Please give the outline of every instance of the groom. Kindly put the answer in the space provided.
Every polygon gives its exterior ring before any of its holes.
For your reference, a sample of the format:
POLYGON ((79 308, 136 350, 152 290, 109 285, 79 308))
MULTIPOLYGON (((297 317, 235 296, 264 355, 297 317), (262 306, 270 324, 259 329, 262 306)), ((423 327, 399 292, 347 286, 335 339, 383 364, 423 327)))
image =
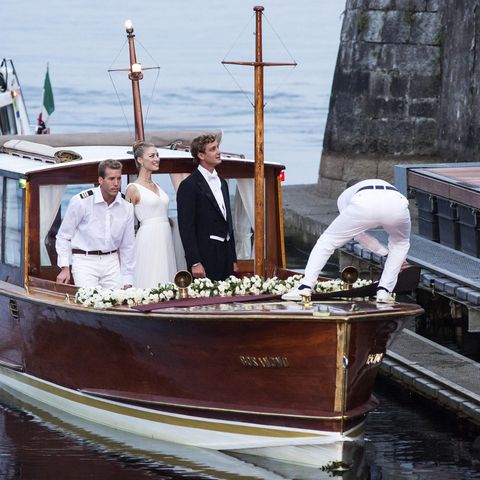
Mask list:
POLYGON ((191 146, 191 154, 198 168, 180 184, 177 194, 177 203, 179 230, 185 253, 187 265, 194 278, 202 278, 206 277, 212 280, 223 280, 234 273, 236 266, 236 257, 231 210, 227 183, 224 179, 219 177, 215 169, 221 162, 219 145, 215 135, 202 135, 193 140, 191 146))

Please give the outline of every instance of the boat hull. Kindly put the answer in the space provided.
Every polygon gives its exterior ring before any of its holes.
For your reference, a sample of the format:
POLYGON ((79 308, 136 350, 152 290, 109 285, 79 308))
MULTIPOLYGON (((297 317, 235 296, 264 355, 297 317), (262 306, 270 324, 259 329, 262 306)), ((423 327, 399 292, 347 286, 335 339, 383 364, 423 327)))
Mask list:
POLYGON ((130 310, 98 311, 60 302, 56 305, 28 295, 9 296, 1 295, 0 300, 0 326, 3 334, 0 341, 0 383, 9 389, 80 418, 109 427, 155 439, 212 449, 241 451, 279 459, 296 455, 290 447, 313 445, 328 445, 333 457, 338 457, 345 442, 360 440, 366 415, 376 404, 372 391, 379 364, 388 344, 405 320, 415 315, 415 308, 395 307, 383 313, 370 304, 368 313, 351 315, 353 301, 332 303, 340 314, 320 318, 298 305, 286 306, 285 302, 237 306, 172 310, 146 314, 130 310))
POLYGON ((272 427, 267 424, 251 424, 236 422, 217 421, 200 417, 172 414, 168 412, 124 404, 91 396, 47 382, 8 368, 0 367, 0 382, 3 388, 15 395, 25 396, 36 405, 45 405, 83 420, 109 428, 149 438, 151 440, 168 441, 181 444, 217 450, 231 450, 238 453, 262 456, 286 462, 316 467, 321 467, 343 460, 344 442, 362 441, 363 424, 353 432, 337 433, 325 431, 309 431, 302 429, 272 427))

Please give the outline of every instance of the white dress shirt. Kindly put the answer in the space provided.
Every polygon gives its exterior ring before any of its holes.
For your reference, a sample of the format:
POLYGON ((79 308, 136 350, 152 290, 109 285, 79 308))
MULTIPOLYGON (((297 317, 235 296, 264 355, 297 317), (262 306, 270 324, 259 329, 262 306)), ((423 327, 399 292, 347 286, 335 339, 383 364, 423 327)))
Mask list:
POLYGON ((133 205, 124 200, 120 192, 110 205, 105 201, 99 187, 91 189, 93 195, 86 195, 84 191, 72 197, 56 238, 56 248, 58 256, 57 263, 59 267, 69 266, 72 248, 87 251, 94 251, 98 250, 104 252, 119 250, 122 280, 123 285, 133 284, 135 234, 134 236, 134 212, 133 205))
POLYGON ((223 193, 221 187, 221 181, 215 169, 212 173, 205 168, 200 165, 199 164, 198 169, 203 176, 207 182, 210 188, 225 219, 226 219, 226 209, 224 201, 223 193))

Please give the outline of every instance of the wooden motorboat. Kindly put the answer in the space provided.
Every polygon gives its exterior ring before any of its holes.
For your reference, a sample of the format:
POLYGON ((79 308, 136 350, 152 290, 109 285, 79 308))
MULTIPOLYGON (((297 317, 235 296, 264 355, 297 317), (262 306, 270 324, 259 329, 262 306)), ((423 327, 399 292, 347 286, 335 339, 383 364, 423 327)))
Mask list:
MULTIPOLYGON (((187 299, 188 305, 178 306, 175 301, 143 306, 121 306, 98 310, 74 303, 76 287, 55 283, 57 256, 47 240, 55 236, 55 218, 65 212, 65 203, 74 188, 83 188, 96 182, 98 161, 108 157, 121 160, 127 176, 136 172, 129 142, 117 146, 114 138, 104 139, 106 145, 82 146, 78 135, 71 145, 65 145, 66 136, 53 135, 32 137, 61 147, 36 144, 18 136, 3 144, 0 162, 3 189, 2 260, 0 264, 0 384, 82 418, 125 431, 189 445, 224 450, 235 450, 272 456, 301 458, 290 448, 327 444, 341 450, 343 442, 360 438, 365 417, 376 404, 372 391, 379 365, 390 342, 403 323, 422 312, 418 305, 396 304, 381 308, 373 302, 356 297, 313 300, 311 305, 284 302, 277 298, 252 297, 252 301, 225 297, 221 303, 208 304, 208 299, 187 299), (65 161, 65 156, 78 159, 65 161)), ((290 273, 285 269, 279 175, 283 166, 265 162, 266 216, 266 276, 287 277, 290 273)), ((161 160, 160 175, 190 173, 193 167, 189 151, 159 148, 161 160)), ((254 162, 230 155, 224 158, 219 172, 232 184, 244 180, 253 182, 254 162)), ((245 276, 254 273, 254 259, 239 259, 240 270, 245 276)), ((174 133, 171 138, 188 142, 187 134, 174 133)), ((367 292, 348 291, 349 295, 363 295, 367 292)))
MULTIPOLYGON (((110 134, 55 135, 3 138, 0 147, 0 169, 2 196, 0 279, 0 386, 90 422, 152 439, 205 448, 264 456, 290 462, 323 467, 344 461, 345 445, 361 439, 364 420, 376 403, 372 393, 378 369, 388 346, 403 324, 423 311, 417 305, 399 303, 381 306, 368 299, 372 289, 355 289, 318 296, 307 303, 283 302, 277 294, 175 300, 143 305, 118 305, 98 310, 75 302, 76 286, 54 283, 58 270, 53 240, 69 199, 76 192, 96 184, 98 162, 107 158, 121 160, 126 177, 137 174, 131 150, 134 136, 110 134)), ((261 161, 262 226, 258 235, 258 204, 253 201, 253 185, 258 186, 258 159, 248 160, 241 155, 224 154, 218 172, 229 181, 237 232, 239 275, 287 278, 293 273, 286 270, 281 199, 281 164, 261 161)), ((194 170, 188 142, 200 132, 163 132, 144 135, 157 146, 161 160, 158 176, 171 176, 174 184, 194 170)))

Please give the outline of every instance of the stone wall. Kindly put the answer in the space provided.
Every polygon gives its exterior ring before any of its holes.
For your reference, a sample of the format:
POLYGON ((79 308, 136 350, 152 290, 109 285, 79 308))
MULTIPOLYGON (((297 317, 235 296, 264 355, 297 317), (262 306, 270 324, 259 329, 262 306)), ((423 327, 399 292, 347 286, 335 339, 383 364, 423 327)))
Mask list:
POLYGON ((460 151, 458 143, 462 144, 476 133, 468 134, 467 117, 450 129, 458 110, 456 103, 463 105, 463 110, 468 109, 473 92, 465 99, 464 92, 473 88, 465 78, 470 62, 465 58, 478 17, 470 12, 474 0, 347 0, 333 85, 320 169, 319 186, 323 195, 334 198, 342 191, 346 180, 355 176, 393 180, 393 165, 401 163, 416 163, 433 162, 444 159, 450 150, 460 151), (459 66, 450 61, 449 55, 463 55, 459 66))
POLYGON ((479 93, 480 75, 480 0, 459 0, 451 1, 443 0, 446 4, 442 32, 442 82, 439 101, 439 110, 437 118, 437 131, 439 152, 448 162, 465 161, 479 161, 480 145, 480 117, 479 113, 480 103, 479 93))

